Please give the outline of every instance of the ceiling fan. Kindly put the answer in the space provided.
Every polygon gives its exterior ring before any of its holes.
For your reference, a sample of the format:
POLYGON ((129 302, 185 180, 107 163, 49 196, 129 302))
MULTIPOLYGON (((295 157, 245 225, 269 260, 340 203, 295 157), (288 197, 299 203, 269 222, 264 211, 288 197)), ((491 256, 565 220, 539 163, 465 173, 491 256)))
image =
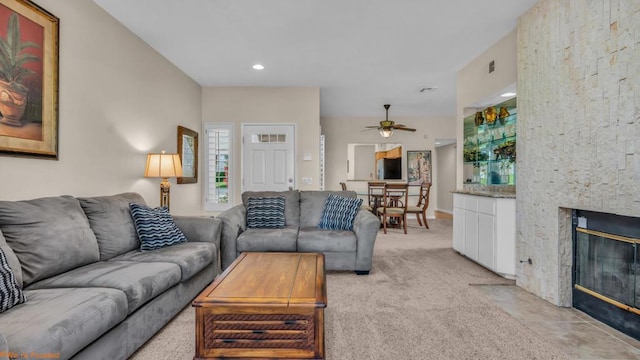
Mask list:
POLYGON ((416 129, 406 127, 405 125, 395 124, 395 122, 388 119, 388 112, 390 105, 385 103, 384 107, 386 110, 386 119, 380 122, 379 126, 368 126, 365 128, 372 129, 378 129, 382 137, 387 138, 393 134, 394 130, 398 130, 415 132, 416 129))

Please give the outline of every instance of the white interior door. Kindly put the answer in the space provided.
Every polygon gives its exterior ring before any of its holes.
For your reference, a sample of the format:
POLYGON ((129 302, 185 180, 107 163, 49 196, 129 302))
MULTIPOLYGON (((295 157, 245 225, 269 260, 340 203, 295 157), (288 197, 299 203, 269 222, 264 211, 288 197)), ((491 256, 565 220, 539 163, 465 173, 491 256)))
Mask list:
POLYGON ((295 135, 294 125, 249 125, 243 124, 243 191, 282 191, 295 188, 294 178, 295 172, 295 159, 294 155, 295 135))

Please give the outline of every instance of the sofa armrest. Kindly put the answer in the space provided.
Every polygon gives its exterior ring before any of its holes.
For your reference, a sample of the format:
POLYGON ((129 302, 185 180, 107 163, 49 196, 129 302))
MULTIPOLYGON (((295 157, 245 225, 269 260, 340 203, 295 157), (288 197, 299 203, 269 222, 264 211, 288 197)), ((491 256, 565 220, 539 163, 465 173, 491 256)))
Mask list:
POLYGON ((354 223, 353 230, 356 235, 357 241, 356 266, 355 271, 370 271, 372 264, 372 260, 375 241, 380 227, 380 220, 374 215, 371 212, 364 209, 360 209, 357 214, 354 223))
POLYGON ((219 214, 217 218, 221 220, 222 224, 221 247, 222 270, 226 269, 236 258, 238 256, 237 251, 236 242, 238 237, 246 228, 246 209, 244 205, 240 204, 233 207, 219 214))
POLYGON ((220 243, 222 227, 222 224, 220 220, 215 218, 190 216, 173 216, 174 222, 187 238, 189 242, 210 242, 215 244, 216 249, 220 250, 220 243))

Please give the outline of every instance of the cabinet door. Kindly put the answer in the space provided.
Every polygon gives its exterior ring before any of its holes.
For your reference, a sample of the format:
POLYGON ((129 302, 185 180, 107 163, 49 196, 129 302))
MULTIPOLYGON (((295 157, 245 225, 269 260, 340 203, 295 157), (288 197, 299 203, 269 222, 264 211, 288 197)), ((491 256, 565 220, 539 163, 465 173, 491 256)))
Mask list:
POLYGON ((453 249, 457 251, 462 254, 466 253, 465 252, 464 247, 464 211, 460 208, 454 208, 453 215, 453 249))
POLYGON ((493 215, 479 213, 478 216, 478 262, 490 269, 495 271, 495 228, 494 224, 495 218, 493 215))
POLYGON ((463 210, 464 216, 463 215, 464 231, 464 255, 476 261, 477 261, 478 257, 478 215, 475 211, 463 210))
POLYGON ((507 275, 506 277, 515 278, 516 266, 516 203, 515 199, 498 199, 498 203, 495 222, 496 224, 496 272, 507 275))

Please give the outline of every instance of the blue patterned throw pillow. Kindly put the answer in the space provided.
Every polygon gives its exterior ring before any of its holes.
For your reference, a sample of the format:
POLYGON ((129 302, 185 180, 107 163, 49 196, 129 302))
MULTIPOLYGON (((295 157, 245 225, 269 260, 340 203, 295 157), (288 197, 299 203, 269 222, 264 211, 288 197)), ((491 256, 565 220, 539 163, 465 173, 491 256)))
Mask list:
POLYGON ((324 206, 323 212, 318 227, 331 230, 353 230, 353 225, 356 215, 359 210, 363 200, 358 198, 349 198, 338 196, 333 194, 329 194, 324 206))
POLYGON ((162 207, 156 208, 151 208, 140 204, 130 203, 129 205, 131 210, 132 216, 134 220, 136 231, 141 242, 140 250, 144 251, 162 248, 187 241, 186 237, 176 225, 167 208, 162 207))
POLYGON ((2 249, 0 249, 0 313, 4 312, 17 305, 25 302, 26 298, 22 290, 18 285, 13 272, 8 263, 7 257, 2 249))
POLYGON ((252 197, 247 200, 247 228, 283 228, 285 225, 285 197, 252 197))

